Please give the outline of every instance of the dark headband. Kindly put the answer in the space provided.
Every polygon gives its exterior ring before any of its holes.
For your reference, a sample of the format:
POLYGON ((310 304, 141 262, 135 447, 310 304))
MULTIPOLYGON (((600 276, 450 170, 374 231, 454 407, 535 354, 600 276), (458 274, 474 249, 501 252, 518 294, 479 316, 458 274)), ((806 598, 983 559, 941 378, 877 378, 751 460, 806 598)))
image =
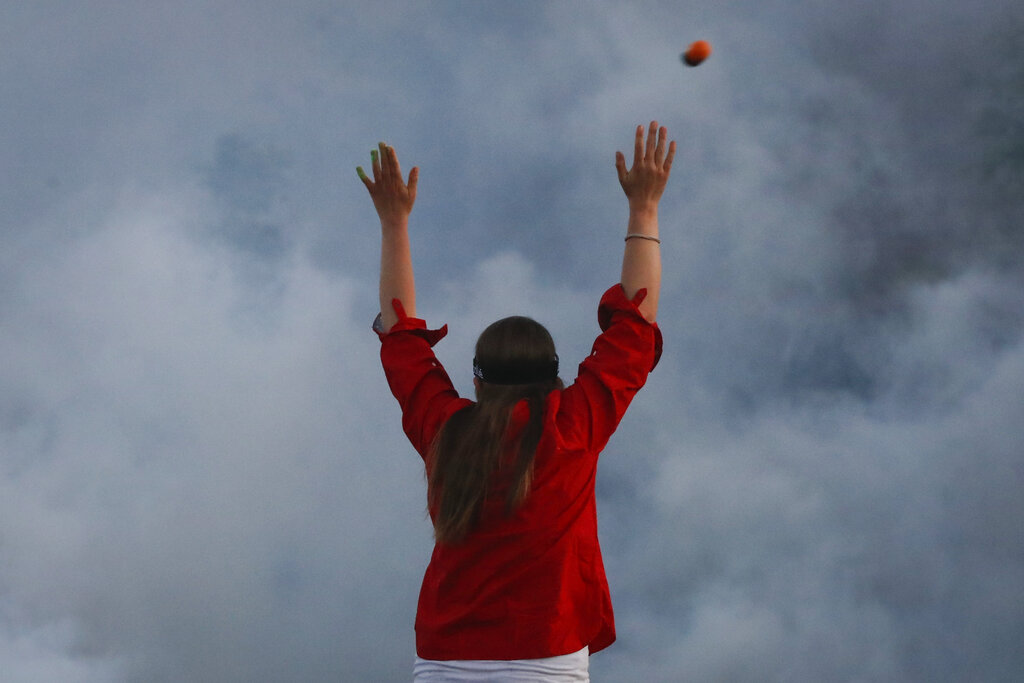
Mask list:
POLYGON ((474 376, 486 383, 501 385, 530 384, 539 382, 550 381, 557 379, 558 371, 558 358, 556 354, 552 360, 536 361, 516 361, 493 364, 482 366, 475 357, 473 363, 474 376))

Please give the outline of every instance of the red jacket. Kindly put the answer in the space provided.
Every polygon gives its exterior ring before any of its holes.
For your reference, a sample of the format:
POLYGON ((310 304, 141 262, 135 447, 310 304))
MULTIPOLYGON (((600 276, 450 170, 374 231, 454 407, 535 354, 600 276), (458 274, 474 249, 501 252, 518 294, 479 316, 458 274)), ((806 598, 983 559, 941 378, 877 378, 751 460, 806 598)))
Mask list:
MULTIPOLYGON (((643 289, 629 302, 620 284, 604 293, 597 311, 601 332, 572 385, 550 393, 546 401, 543 433, 537 449, 530 495, 512 516, 505 515, 505 493, 499 481, 482 511, 479 525, 460 544, 436 544, 421 587, 416 620, 417 655, 426 659, 530 659, 568 654, 589 645, 591 654, 608 646, 615 640, 612 605, 598 541, 595 494, 595 480, 598 455, 661 355, 661 334, 656 324, 648 323, 636 308, 647 293, 643 289)), ((400 319, 388 333, 377 330, 382 342, 381 359, 391 389, 401 406, 404 432, 424 459, 438 430, 451 415, 472 402, 460 397, 430 348, 447 333, 447 327, 428 331, 423 320, 407 317, 396 300, 395 309, 400 319)), ((514 407, 511 431, 521 428, 529 415, 525 401, 514 407)))

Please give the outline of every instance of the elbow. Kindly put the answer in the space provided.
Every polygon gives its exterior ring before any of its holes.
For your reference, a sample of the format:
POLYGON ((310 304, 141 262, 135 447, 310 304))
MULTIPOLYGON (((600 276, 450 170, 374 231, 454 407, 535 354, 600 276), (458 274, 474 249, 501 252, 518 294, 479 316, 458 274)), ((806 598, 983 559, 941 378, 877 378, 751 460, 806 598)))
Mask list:
POLYGON ((658 298, 656 293, 652 294, 649 290, 647 296, 638 304, 637 308, 639 313, 648 323, 653 324, 656 322, 658 306, 658 298))

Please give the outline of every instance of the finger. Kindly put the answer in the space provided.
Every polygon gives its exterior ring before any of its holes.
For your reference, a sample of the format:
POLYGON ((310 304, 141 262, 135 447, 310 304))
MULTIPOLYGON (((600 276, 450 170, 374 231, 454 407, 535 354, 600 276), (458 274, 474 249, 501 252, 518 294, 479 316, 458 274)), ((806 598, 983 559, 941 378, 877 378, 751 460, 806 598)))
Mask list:
POLYGON ((663 169, 667 174, 671 169, 672 164, 676 151, 676 143, 674 140, 670 142, 668 152, 665 158, 663 165, 663 169))
POLYGON ((657 165, 661 165, 664 156, 667 134, 667 127, 661 127, 658 132, 657 144, 654 155, 654 160, 657 165))
POLYGON ((635 138, 634 152, 633 167, 635 168, 642 161, 643 155, 643 132, 644 130, 642 125, 637 127, 635 138))
POLYGON ((402 181, 402 174, 396 151, 393 147, 387 146, 387 152, 388 160, 390 164, 393 175, 398 181, 402 181))
POLYGON ((627 177, 625 158, 622 152, 617 151, 615 165, 620 184, 625 184, 627 177))
POLYGON ((379 142, 378 146, 378 150, 381 167, 382 179, 386 182, 390 182, 393 175, 393 171, 389 156, 387 149, 387 145, 383 142, 379 142))
POLYGON ((370 153, 371 157, 372 175, 373 173, 374 182, 380 182, 382 176, 382 172, 378 152, 375 148, 370 153))
POLYGON ((657 121, 651 121, 646 143, 645 158, 653 161, 653 158, 655 147, 657 128, 657 121))
POLYGON ((356 171, 358 176, 363 183, 367 188, 367 189, 372 191, 373 184, 369 179, 363 168, 361 166, 357 166, 356 171))
POLYGON ((413 167, 410 172, 407 185, 410 202, 415 202, 418 181, 419 171, 418 167, 413 167))

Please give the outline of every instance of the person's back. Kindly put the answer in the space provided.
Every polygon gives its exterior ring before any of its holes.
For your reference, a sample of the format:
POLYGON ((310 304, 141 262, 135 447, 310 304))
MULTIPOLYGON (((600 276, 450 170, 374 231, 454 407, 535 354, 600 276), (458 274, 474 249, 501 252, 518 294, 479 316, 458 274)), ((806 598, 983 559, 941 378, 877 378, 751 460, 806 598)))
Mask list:
POLYGON ((597 537, 595 482, 598 455, 661 354, 661 336, 655 320, 660 281, 657 205, 669 174, 676 144, 666 145, 666 131, 653 122, 644 145, 643 127, 637 128, 633 167, 627 171, 623 155, 616 153, 616 168, 631 207, 621 281, 604 293, 597 312, 601 332, 573 382, 565 388, 558 376, 558 358, 549 334, 540 324, 521 316, 498 321, 481 335, 474 360, 476 402, 459 396, 431 348, 447 330, 427 330, 425 322, 415 317, 415 292, 407 231, 409 213, 415 200, 418 168, 403 182, 394 149, 381 144, 379 160, 374 154, 373 182, 357 169, 374 200, 382 225, 381 313, 374 327, 381 339, 381 358, 391 390, 401 405, 403 429, 424 461, 428 482, 428 507, 435 530, 435 546, 421 589, 416 620, 417 646, 415 680, 587 680, 586 656, 610 645, 615 639, 612 606, 597 537))

